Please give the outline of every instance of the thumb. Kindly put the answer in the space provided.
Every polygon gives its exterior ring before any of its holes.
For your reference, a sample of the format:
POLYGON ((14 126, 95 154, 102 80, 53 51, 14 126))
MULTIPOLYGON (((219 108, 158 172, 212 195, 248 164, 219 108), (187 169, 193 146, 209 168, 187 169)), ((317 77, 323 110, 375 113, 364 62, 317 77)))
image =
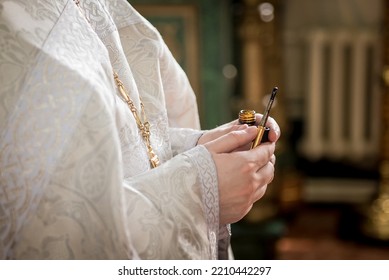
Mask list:
POLYGON ((237 149, 242 146, 246 145, 252 141, 256 136, 257 132, 257 128, 254 126, 250 126, 245 129, 241 130, 235 130, 228 133, 216 139, 205 144, 205 146, 210 152, 217 153, 225 153, 230 152, 237 149))

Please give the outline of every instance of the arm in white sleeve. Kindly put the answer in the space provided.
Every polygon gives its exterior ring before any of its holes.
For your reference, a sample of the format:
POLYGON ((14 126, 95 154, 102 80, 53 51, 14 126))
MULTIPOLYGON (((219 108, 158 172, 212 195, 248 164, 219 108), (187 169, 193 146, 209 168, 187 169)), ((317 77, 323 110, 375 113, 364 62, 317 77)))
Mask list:
POLYGON ((177 156, 155 169, 127 180, 126 191, 126 215, 129 220, 138 224, 136 232, 132 232, 134 246, 142 258, 162 258, 185 259, 190 258, 217 259, 217 239, 219 228, 219 212, 217 181, 215 167, 210 155, 206 148, 201 145, 177 156))
POLYGON ((164 92, 166 105, 169 121, 169 127, 187 127, 196 129, 200 129, 200 123, 198 111, 198 106, 196 96, 191 86, 186 74, 177 62, 168 48, 161 38, 161 50, 159 64, 160 62, 161 79, 164 92))
POLYGON ((196 146, 199 139, 204 132, 204 131, 187 128, 174 128, 170 127, 169 130, 169 135, 171 142, 171 146, 173 154, 173 156, 186 151, 196 146))

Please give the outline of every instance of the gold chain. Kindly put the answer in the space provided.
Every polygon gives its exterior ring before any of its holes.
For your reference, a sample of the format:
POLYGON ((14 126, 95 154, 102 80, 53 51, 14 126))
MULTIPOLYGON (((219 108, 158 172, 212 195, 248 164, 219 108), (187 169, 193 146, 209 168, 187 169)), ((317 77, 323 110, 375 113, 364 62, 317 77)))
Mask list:
POLYGON ((146 117, 144 106, 142 101, 140 100, 142 118, 139 116, 138 111, 129 95, 128 95, 122 82, 119 78, 117 73, 115 71, 113 75, 117 86, 122 99, 129 107, 136 121, 138 127, 140 131, 146 145, 149 158, 152 168, 156 167, 160 164, 158 156, 155 153, 151 145, 150 140, 150 125, 146 117))
MULTIPOLYGON (((118 74, 114 70, 113 75, 114 79, 122 99, 129 107, 136 121, 138 128, 140 131, 143 139, 147 148, 148 157, 152 168, 159 166, 160 162, 158 157, 155 153, 151 145, 150 138, 150 124, 147 120, 144 105, 140 99, 141 113, 142 116, 139 116, 138 111, 129 95, 128 95, 122 82, 119 78, 118 74)), ((85 15, 82 10, 80 6, 80 0, 73 0, 81 12, 89 23, 90 23, 89 19, 85 15)))

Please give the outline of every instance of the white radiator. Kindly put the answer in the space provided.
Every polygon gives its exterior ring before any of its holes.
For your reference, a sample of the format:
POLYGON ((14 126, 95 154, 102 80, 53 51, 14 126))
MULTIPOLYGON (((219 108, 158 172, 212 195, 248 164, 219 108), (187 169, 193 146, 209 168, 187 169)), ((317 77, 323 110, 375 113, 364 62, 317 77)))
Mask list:
POLYGON ((380 47, 381 43, 378 35, 361 32, 356 33, 344 31, 330 31, 318 30, 307 36, 307 50, 306 54, 307 67, 306 78, 307 84, 305 101, 304 132, 301 148, 305 156, 311 159, 329 158, 334 159, 347 159, 356 161, 369 157, 376 157, 379 149, 380 121, 380 47))

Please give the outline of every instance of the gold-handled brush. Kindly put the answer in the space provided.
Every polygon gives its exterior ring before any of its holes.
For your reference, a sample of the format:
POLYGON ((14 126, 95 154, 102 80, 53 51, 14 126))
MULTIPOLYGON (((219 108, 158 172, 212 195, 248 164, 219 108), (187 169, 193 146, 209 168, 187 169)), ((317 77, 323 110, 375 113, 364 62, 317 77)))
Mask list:
POLYGON ((266 123, 269 116, 270 110, 273 104, 276 94, 278 90, 278 87, 274 87, 271 94, 270 99, 268 103, 262 118, 257 128, 258 128, 258 133, 255 139, 252 144, 251 149, 252 149, 258 146, 261 142, 261 141, 266 129, 266 123))

